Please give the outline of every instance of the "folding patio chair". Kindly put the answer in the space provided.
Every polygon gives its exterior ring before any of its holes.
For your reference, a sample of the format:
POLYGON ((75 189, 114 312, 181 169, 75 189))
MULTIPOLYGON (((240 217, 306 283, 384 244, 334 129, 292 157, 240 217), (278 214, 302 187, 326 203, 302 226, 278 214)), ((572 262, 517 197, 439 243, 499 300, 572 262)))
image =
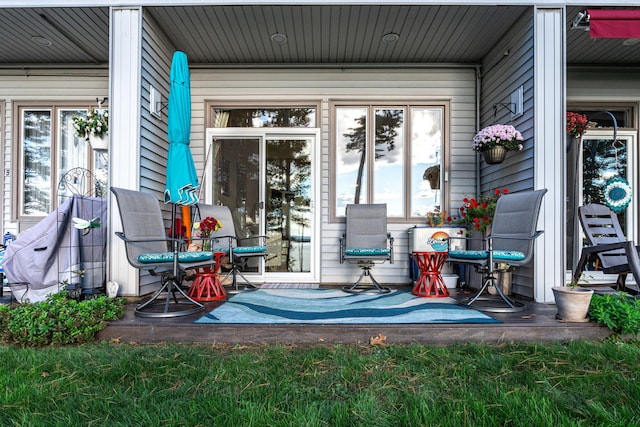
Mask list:
POLYGON ((186 275, 187 270, 202 266, 214 266, 213 253, 209 251, 191 252, 184 252, 179 249, 185 242, 181 239, 167 237, 163 218, 158 199, 153 194, 149 193, 112 187, 111 189, 117 200, 123 231, 114 233, 124 241, 128 261, 135 269, 148 270, 150 274, 161 278, 161 287, 147 301, 135 307, 135 314, 142 317, 173 317, 193 314, 203 309, 203 305, 189 297, 182 289, 182 282, 186 275), (164 308, 160 312, 154 307, 161 303, 164 308), (185 301, 179 301, 176 293, 181 294, 185 301), (163 301, 160 297, 163 293, 167 293, 163 301))
POLYGON ((473 265, 476 270, 483 275, 483 283, 480 289, 476 294, 463 304, 471 307, 476 301, 493 301, 493 303, 481 306, 473 306, 479 310, 493 312, 512 312, 524 310, 527 306, 506 296, 500 286, 497 286, 495 272, 510 271, 514 268, 526 265, 532 260, 534 253, 534 241, 542 232, 536 230, 539 213, 543 197, 547 190, 526 191, 502 195, 497 201, 490 235, 484 239, 487 246, 487 250, 455 250, 449 251, 448 262, 473 265), (483 296, 488 286, 495 285, 498 297, 483 296), (497 264, 506 264, 508 268, 499 270, 497 264))
POLYGON ((231 294, 239 292, 256 290, 259 288, 246 278, 242 272, 246 267, 249 260, 267 257, 266 236, 257 235, 241 238, 236 234, 235 227, 231 211, 227 206, 215 205, 199 204, 197 208, 201 219, 208 217, 213 217, 221 222, 223 227, 212 233, 211 237, 212 247, 212 251, 216 251, 225 252, 231 265, 231 269, 227 275, 232 277, 231 289, 226 290, 231 294), (242 288, 238 283, 237 276, 239 275, 244 281, 242 288))
POLYGON ((348 262, 357 264, 362 270, 360 277, 351 285, 343 287, 343 291, 351 293, 390 293, 390 288, 381 286, 371 274, 370 270, 377 263, 389 262, 393 263, 393 239, 387 231, 387 204, 349 204, 346 208, 346 228, 343 237, 339 239, 340 247, 340 263, 348 262), (362 283, 363 277, 369 277, 371 284, 362 283))
POLYGON ((578 208, 580 223, 587 240, 587 245, 582 250, 580 259, 573 274, 574 280, 577 284, 591 255, 595 255, 599 261, 600 267, 605 274, 617 274, 616 289, 636 295, 639 289, 627 285, 626 280, 629 273, 633 275, 636 285, 640 285, 640 258, 638 252, 640 248, 631 241, 627 239, 623 232, 616 214, 605 205, 597 204, 588 204, 578 208))

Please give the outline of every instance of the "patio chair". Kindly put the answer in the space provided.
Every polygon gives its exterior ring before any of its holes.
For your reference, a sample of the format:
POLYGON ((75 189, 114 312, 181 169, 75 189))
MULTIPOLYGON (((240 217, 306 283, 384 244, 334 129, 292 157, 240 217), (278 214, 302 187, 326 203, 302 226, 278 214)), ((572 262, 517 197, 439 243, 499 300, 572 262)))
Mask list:
POLYGON ((167 237, 163 218, 158 199, 154 194, 112 187, 111 189, 117 200, 123 231, 114 233, 124 241, 128 261, 135 269, 148 270, 150 274, 161 278, 161 287, 145 302, 137 306, 134 311, 136 315, 143 317, 173 317, 193 314, 203 309, 203 305, 189 297, 181 287, 187 270, 202 266, 213 266, 213 253, 209 251, 193 252, 181 252, 180 248, 185 242, 180 239, 167 237), (162 302, 163 310, 159 312, 156 306, 162 302), (181 294, 184 300, 178 300, 177 293, 181 294), (163 301, 160 297, 164 292, 166 295, 163 301))
POLYGON ((633 275, 636 285, 640 285, 640 258, 638 252, 640 248, 626 238, 615 213, 605 205, 597 204, 588 204, 578 208, 578 213, 581 226, 587 240, 587 246, 582 249, 580 258, 573 274, 573 279, 577 284, 590 257, 595 255, 599 262, 601 270, 606 274, 617 274, 616 289, 637 295, 638 289, 627 285, 626 280, 629 273, 633 275))
POLYGON ((348 262, 357 264, 362 270, 360 277, 352 285, 344 286, 341 290, 351 293, 386 293, 391 292, 389 288, 381 286, 371 274, 370 270, 376 263, 393 262, 393 239, 387 231, 387 209, 386 204, 349 204, 346 208, 346 227, 344 235, 340 240, 340 263, 348 262), (371 284, 361 283, 364 277, 369 278, 371 284))
POLYGON ((477 301, 493 301, 489 304, 473 306, 481 311, 498 312, 512 312, 521 311, 526 308, 525 304, 509 298, 497 284, 496 272, 506 272, 525 265, 532 260, 534 252, 534 241, 542 232, 536 230, 539 213, 543 197, 547 190, 527 191, 503 195, 497 201, 490 235, 483 240, 487 246, 486 250, 455 250, 449 251, 448 262, 472 265, 476 270, 483 275, 483 281, 480 290, 472 297, 461 303, 470 307, 477 301), (497 297, 483 296, 489 285, 494 285, 497 292, 497 297), (497 264, 503 264, 508 267, 499 269, 497 264))
POLYGON ((215 205, 199 204, 197 208, 201 219, 208 217, 213 217, 221 222, 222 227, 211 235, 212 251, 226 252, 232 269, 228 272, 226 277, 232 276, 231 288, 226 291, 231 294, 244 291, 250 291, 260 289, 245 277, 242 272, 246 267, 249 260, 263 258, 267 257, 266 236, 249 236, 242 238, 237 236, 231 211, 227 206, 215 205), (237 275, 244 279, 244 285, 241 287, 238 283, 237 275))

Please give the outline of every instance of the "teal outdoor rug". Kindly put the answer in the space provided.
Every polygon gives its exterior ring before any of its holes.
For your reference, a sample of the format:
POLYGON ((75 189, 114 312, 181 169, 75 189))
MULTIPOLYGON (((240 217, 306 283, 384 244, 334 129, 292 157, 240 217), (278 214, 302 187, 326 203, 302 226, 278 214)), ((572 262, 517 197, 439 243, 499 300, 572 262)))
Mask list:
POLYGON ((460 306, 451 298, 430 298, 416 297, 408 290, 395 290, 388 294, 376 295, 354 295, 337 290, 315 289, 263 289, 255 291, 237 294, 221 305, 194 322, 204 324, 424 324, 447 323, 499 323, 501 322, 477 310, 460 306))

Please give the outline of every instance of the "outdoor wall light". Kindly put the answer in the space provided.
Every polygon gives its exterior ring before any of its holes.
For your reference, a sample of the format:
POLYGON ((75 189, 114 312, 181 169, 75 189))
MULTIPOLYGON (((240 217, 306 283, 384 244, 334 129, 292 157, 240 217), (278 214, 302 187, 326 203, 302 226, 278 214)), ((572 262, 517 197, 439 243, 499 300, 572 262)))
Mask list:
POLYGON ((280 33, 275 33, 271 34, 270 38, 272 42, 278 44, 282 44, 286 43, 288 38, 286 34, 280 33))
POLYGON ((158 119, 162 120, 162 110, 166 107, 166 103, 163 102, 163 98, 161 92, 152 85, 150 85, 149 94, 149 110, 151 115, 158 119))
POLYGON ((382 40, 385 43, 393 43, 399 40, 399 35, 396 33, 391 32, 383 35, 382 40))
POLYGON ((44 47, 53 45, 52 44, 52 42, 46 38, 41 36, 32 36, 31 39, 34 43, 40 46, 44 46, 44 47))

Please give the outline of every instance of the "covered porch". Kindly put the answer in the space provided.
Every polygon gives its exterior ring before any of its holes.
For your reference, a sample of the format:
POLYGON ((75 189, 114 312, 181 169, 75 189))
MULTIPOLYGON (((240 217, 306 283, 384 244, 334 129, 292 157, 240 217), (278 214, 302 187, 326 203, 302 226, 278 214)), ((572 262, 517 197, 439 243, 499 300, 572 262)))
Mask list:
MULTIPOLYGON (((167 151, 166 112, 169 61, 174 50, 185 50, 191 62, 194 83, 191 140, 199 175, 211 177, 220 170, 207 169, 207 144, 212 142, 217 107, 315 106, 317 115, 313 135, 315 178, 313 243, 317 245, 308 277, 322 284, 339 281, 352 273, 337 264, 337 241, 344 224, 336 213, 334 113, 339 102, 356 102, 380 106, 401 100, 407 105, 438 101, 447 108, 446 143, 442 152, 441 209, 455 211, 463 197, 506 186, 513 192, 534 188, 549 188, 540 228, 545 230, 533 268, 523 269, 514 277, 514 291, 522 297, 544 303, 553 301, 550 288, 565 280, 566 260, 564 114, 568 100, 582 102, 603 99, 637 105, 639 97, 637 88, 624 87, 623 73, 637 73, 638 50, 629 51, 619 40, 591 40, 586 31, 569 29, 580 9, 573 6, 515 2, 501 6, 488 6, 471 1, 442 4, 427 2, 384 5, 336 2, 319 5, 291 4, 231 5, 220 2, 173 2, 171 6, 142 0, 123 6, 117 2, 105 2, 99 7, 50 7, 44 0, 24 9, 21 2, 8 2, 2 17, 8 42, 2 58, 4 80, 2 84, 5 168, 4 229, 18 233, 32 220, 20 212, 22 170, 18 167, 18 128, 19 103, 61 99, 67 103, 108 93, 110 113, 109 185, 152 192, 162 201, 167 151), (469 147, 475 131, 493 122, 512 122, 526 137, 524 151, 511 154, 502 165, 486 165, 469 147), (31 31, 11 31, 11 23, 20 21, 31 31), (46 23, 46 33, 34 36, 46 23)), ((121 244, 112 234, 121 227, 110 200, 109 279, 121 283, 121 295, 136 297, 157 289, 157 280, 128 267, 121 244)), ((424 224, 424 218, 407 215, 394 220, 390 230, 397 237, 398 261, 383 274, 385 283, 408 284, 408 227, 424 224)), ((214 193, 210 185, 205 185, 205 199, 214 193)), ((598 6, 615 6, 615 2, 601 1, 598 6)), ((234 130, 223 129, 218 134, 228 136, 234 130)), ((170 207, 164 209, 169 223, 170 207)), ((637 238, 637 227, 629 231, 637 238)))

